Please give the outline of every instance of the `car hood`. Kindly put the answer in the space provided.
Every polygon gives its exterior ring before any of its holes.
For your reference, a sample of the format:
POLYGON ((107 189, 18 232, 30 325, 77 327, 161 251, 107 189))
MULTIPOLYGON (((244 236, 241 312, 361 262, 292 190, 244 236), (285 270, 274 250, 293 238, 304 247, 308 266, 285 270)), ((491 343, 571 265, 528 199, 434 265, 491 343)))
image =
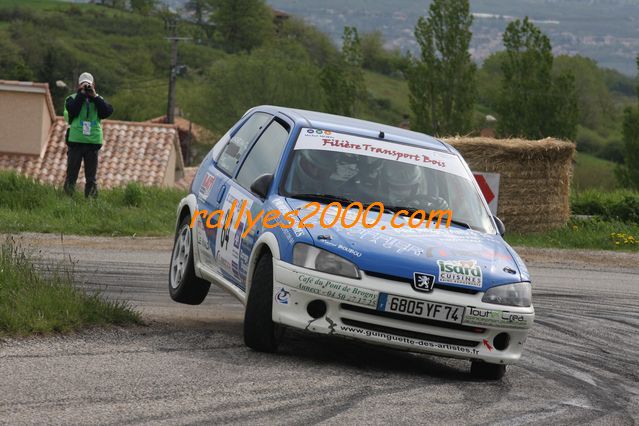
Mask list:
MULTIPOLYGON (((412 281, 415 272, 433 275, 437 285, 484 291, 493 286, 527 280, 527 271, 522 275, 520 268, 510 251, 508 244, 498 235, 493 235, 454 226, 426 229, 424 224, 421 228, 410 228, 406 225, 402 228, 395 228, 390 225, 391 214, 384 214, 378 224, 373 228, 364 228, 360 223, 348 229, 343 227, 338 220, 335 226, 328 228, 322 227, 319 222, 321 210, 304 222, 315 226, 307 229, 317 247, 328 250, 345 258, 354 263, 367 274, 405 281, 412 281)), ((287 198, 287 202, 293 210, 299 209, 301 219, 312 211, 303 207, 309 202, 287 198)), ((329 224, 333 219, 336 209, 332 208, 327 211, 324 222, 329 224)), ((378 212, 373 210, 367 222, 372 223, 377 216, 378 212)), ((394 223, 401 223, 401 219, 396 219, 394 223)), ((346 223, 351 224, 350 218, 346 223)))

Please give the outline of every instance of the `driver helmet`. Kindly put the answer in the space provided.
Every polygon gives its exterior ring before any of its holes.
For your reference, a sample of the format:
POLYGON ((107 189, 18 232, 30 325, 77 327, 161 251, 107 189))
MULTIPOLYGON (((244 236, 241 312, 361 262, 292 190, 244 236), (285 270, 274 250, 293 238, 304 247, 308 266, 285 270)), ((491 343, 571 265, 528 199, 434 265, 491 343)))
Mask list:
POLYGON ((304 186, 310 187, 308 186, 318 181, 328 179, 336 169, 336 160, 332 152, 317 150, 300 150, 298 173, 299 177, 304 186))
POLYGON ((387 197, 392 203, 397 204, 409 202, 413 200, 417 194, 421 184, 422 176, 421 169, 417 166, 392 161, 394 162, 387 162, 382 171, 382 181, 386 184, 388 191, 387 197))
POLYGON ((384 160, 380 158, 368 156, 360 156, 359 163, 358 167, 361 175, 363 175, 371 177, 375 177, 379 175, 379 173, 383 166, 384 160))

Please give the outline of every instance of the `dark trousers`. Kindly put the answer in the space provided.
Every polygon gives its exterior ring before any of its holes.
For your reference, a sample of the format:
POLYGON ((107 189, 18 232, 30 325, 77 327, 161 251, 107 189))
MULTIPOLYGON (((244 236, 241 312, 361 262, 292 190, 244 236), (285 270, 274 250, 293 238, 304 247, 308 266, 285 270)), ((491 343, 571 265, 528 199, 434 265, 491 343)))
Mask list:
POLYGON ((74 192, 76 183, 82 162, 84 160, 84 168, 86 180, 85 191, 85 198, 90 196, 97 197, 98 192, 97 189, 97 178, 96 178, 98 163, 98 153, 101 146, 96 144, 78 143, 69 142, 67 145, 67 172, 64 187, 65 192, 70 194, 74 192))

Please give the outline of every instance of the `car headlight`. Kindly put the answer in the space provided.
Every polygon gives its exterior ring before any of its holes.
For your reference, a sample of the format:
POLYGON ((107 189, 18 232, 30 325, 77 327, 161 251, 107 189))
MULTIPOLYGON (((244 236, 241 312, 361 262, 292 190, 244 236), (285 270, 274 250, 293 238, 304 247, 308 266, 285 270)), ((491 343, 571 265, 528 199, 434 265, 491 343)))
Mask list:
POLYGON ((353 263, 339 256, 325 250, 307 244, 299 243, 294 246, 293 253, 293 264, 303 267, 316 270, 321 272, 353 278, 360 278, 359 270, 353 263))
POLYGON ((523 307, 530 307, 532 303, 532 297, 531 282, 521 282, 512 284, 502 285, 490 288, 484 295, 481 302, 503 305, 523 307))

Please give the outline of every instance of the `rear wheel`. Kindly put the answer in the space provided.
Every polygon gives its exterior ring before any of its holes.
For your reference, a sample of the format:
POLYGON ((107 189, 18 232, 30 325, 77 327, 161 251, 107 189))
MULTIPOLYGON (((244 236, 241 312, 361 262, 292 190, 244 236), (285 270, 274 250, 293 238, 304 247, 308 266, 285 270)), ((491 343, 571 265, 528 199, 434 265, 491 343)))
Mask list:
POLYGON ((486 380, 500 380, 504 375, 506 371, 506 365, 500 364, 493 364, 480 361, 472 361, 471 366, 471 375, 476 378, 486 380))
POLYGON ((197 277, 194 268, 194 258, 192 236, 192 231, 189 225, 189 218, 187 215, 181 222, 178 229, 175 240, 172 254, 169 275, 169 290, 171 298, 177 302, 193 305, 197 305, 202 303, 208 294, 210 286, 210 282, 197 277))
POLYGON ((246 305, 244 323, 244 341, 247 346, 257 351, 264 352, 275 352, 278 346, 281 329, 272 319, 273 283, 273 262, 271 254, 264 254, 259 259, 254 271, 251 286, 246 305))

